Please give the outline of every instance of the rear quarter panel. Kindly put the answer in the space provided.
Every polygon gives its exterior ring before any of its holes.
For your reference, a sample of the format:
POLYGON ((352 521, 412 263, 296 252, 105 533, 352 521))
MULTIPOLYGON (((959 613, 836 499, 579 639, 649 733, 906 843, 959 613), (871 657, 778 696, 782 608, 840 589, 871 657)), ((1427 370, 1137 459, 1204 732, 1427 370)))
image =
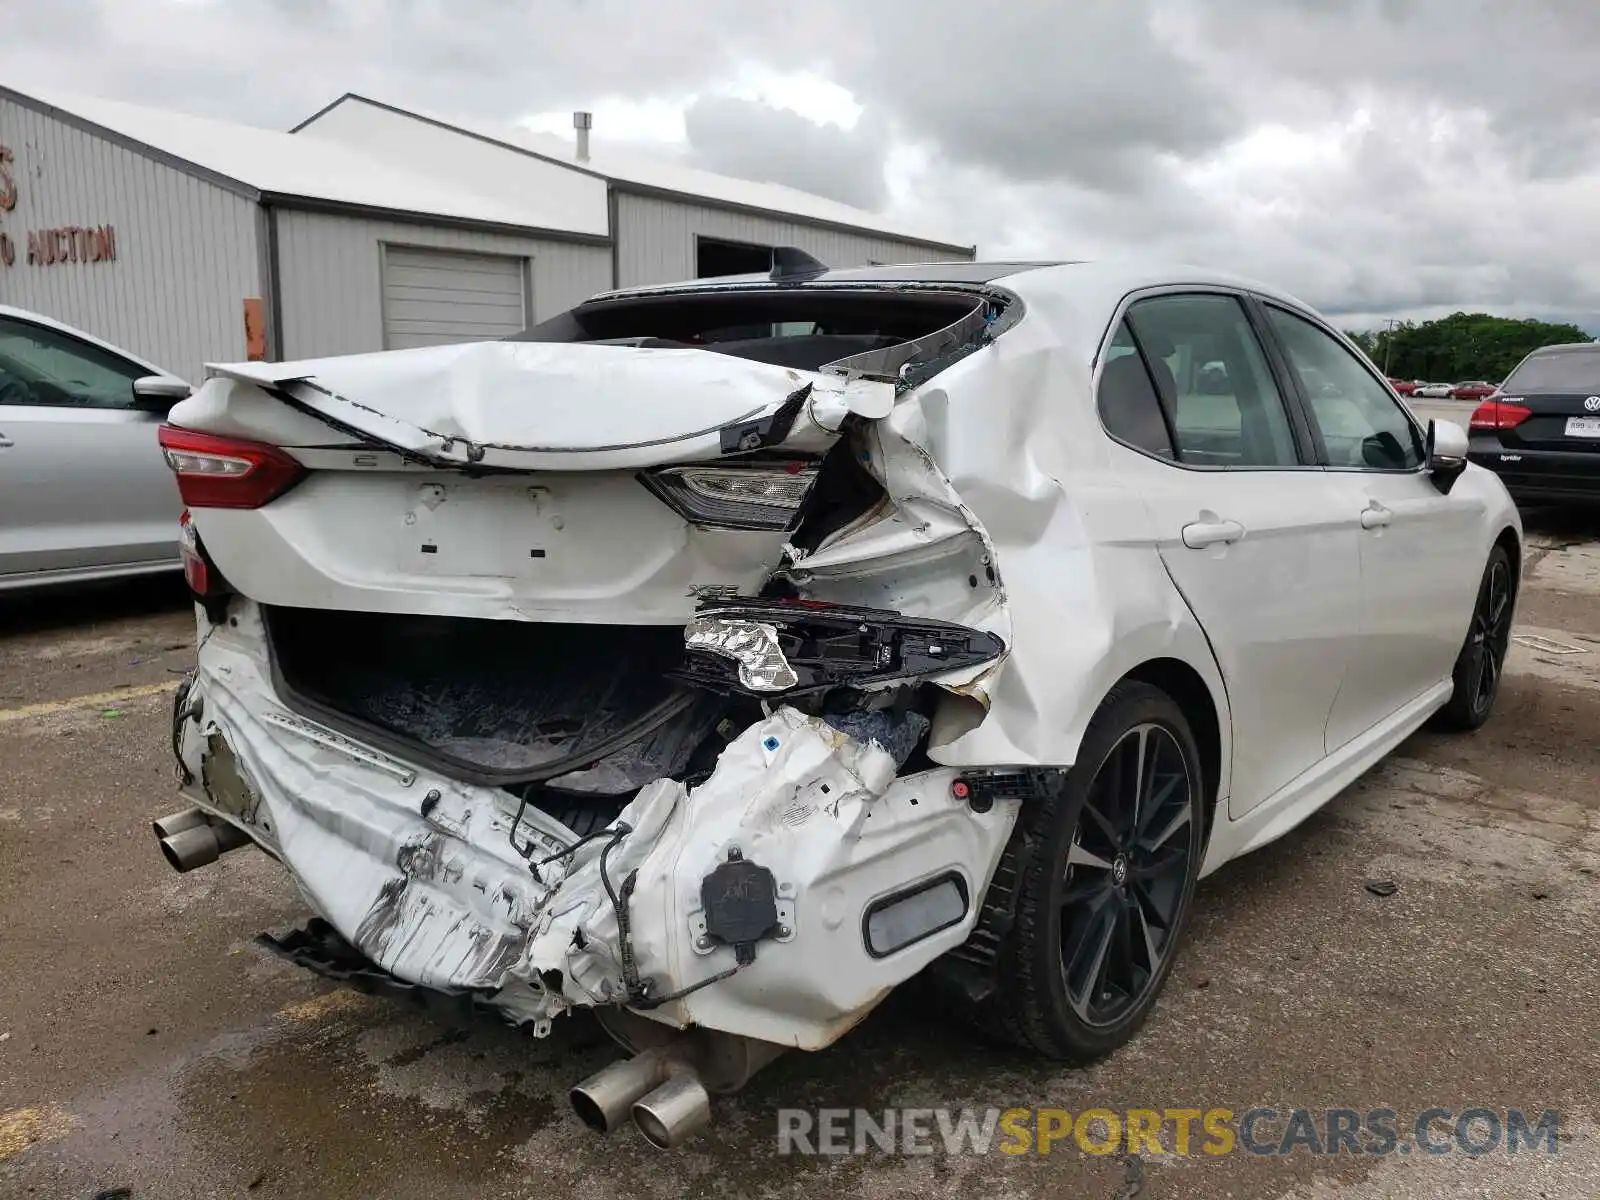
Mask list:
POLYGON ((1220 798, 1228 795, 1229 721, 1227 695, 1206 637, 1161 564, 1148 511, 1115 469, 1113 444, 1100 427, 1091 389, 1093 348, 1110 312, 1094 316, 1063 300, 1060 307, 1031 299, 1028 317, 992 344, 954 365, 918 392, 913 412, 898 410, 890 420, 916 425, 915 433, 989 534, 1012 626, 1011 653, 990 686, 990 716, 966 733, 935 728, 936 760, 947 765, 1072 764, 1089 722, 1116 681, 1155 659, 1177 659, 1193 669, 1207 686, 1222 730, 1220 798))

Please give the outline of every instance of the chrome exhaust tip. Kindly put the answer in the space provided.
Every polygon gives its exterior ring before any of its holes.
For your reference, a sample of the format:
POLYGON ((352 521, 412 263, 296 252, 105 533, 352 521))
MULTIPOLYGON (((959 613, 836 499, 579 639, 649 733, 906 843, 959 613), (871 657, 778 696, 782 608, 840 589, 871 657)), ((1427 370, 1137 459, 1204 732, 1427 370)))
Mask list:
POLYGON ((152 822, 152 829, 159 841, 190 829, 196 828, 207 823, 206 815, 199 808, 191 808, 172 813, 152 822))
POLYGON ((676 1148, 708 1127, 711 1121, 710 1095, 696 1073, 685 1067, 681 1067, 664 1082, 638 1100, 632 1107, 632 1114, 636 1127, 650 1144, 660 1149, 676 1148))
POLYGON ((710 1095, 735 1092, 757 1071, 783 1053, 784 1046, 703 1029, 674 1034, 636 1015, 615 1011, 602 1015, 602 1025, 630 1051, 651 1038, 656 1043, 625 1060, 618 1060, 570 1089, 569 1099, 580 1120, 600 1133, 612 1133, 630 1119, 644 1138, 657 1148, 675 1149, 706 1129, 711 1123, 710 1095))
POLYGON ((252 843, 250 836, 228 822, 213 819, 196 809, 153 823, 160 849, 167 862, 176 871, 184 873, 216 861, 221 855, 252 843), (198 818, 197 823, 185 824, 191 816, 198 818), (163 828, 170 830, 178 825, 175 832, 162 833, 163 828))
POLYGON ((660 1050, 651 1050, 629 1059, 617 1061, 574 1086, 568 1094, 575 1113, 591 1128, 603 1133, 613 1132, 628 1121, 634 1104, 662 1082, 665 1077, 665 1057, 660 1050))

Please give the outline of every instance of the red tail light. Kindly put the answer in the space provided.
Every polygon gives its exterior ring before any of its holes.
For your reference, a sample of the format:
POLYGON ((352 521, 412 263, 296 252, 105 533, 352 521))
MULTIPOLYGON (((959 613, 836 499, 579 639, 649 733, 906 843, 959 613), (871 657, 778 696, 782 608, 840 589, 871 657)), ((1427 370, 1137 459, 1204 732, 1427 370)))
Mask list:
POLYGON ((190 508, 256 509, 263 506, 299 482, 307 472, 301 464, 277 446, 197 432, 166 424, 159 430, 159 441, 169 466, 174 471, 181 499, 190 508))
POLYGON ((185 508, 180 517, 180 532, 179 547, 185 578, 192 592, 198 597, 205 597, 210 590, 210 568, 200 548, 197 532, 194 528, 190 512, 185 508))
POLYGON ((1502 430, 1512 428, 1532 416, 1531 410, 1522 405, 1491 398, 1478 406, 1471 415, 1468 428, 1476 430, 1502 430))

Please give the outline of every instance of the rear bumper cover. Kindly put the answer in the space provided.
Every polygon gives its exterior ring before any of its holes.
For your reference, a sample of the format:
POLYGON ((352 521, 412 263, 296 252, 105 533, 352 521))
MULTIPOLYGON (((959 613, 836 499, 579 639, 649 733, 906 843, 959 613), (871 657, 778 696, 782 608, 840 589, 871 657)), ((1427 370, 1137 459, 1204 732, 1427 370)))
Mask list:
POLYGON ((1496 438, 1474 435, 1470 441, 1469 461, 1495 473, 1512 496, 1519 499, 1587 501, 1600 501, 1600 452, 1562 451, 1507 448, 1496 438))
POLYGON ((387 976, 489 1006, 541 1035, 569 1008, 623 1004, 671 1026, 697 1025, 804 1049, 822 1048, 858 1022, 889 990, 968 937, 1015 818, 1019 801, 1002 798, 982 812, 952 794, 953 767, 897 777, 890 753, 783 706, 730 741, 710 778, 692 789, 667 778, 643 788, 617 821, 631 831, 590 841, 558 858, 577 839, 559 823, 496 788, 463 783, 372 749, 289 711, 273 690, 258 608, 239 602, 235 624, 214 627, 203 641, 195 680, 180 701, 175 742, 195 803, 237 824, 284 863, 312 907, 345 942, 387 976), (884 955, 868 943, 867 912, 924 884, 952 879, 963 900, 958 917, 946 907, 925 935, 884 955), (770 873, 774 918, 748 948, 733 945, 746 909, 728 909, 707 890, 708 878, 731 861, 770 873))

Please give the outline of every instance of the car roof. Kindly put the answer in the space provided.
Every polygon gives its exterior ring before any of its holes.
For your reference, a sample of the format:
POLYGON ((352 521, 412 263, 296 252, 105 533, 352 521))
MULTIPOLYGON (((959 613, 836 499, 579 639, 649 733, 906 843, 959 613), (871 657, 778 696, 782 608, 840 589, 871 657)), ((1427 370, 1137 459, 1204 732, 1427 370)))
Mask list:
POLYGON ((607 304, 631 299, 781 290, 793 293, 873 287, 935 289, 942 286, 971 289, 1000 285, 1023 304, 1025 311, 1042 314, 1052 340, 1082 364, 1092 363, 1108 331, 1108 319, 1130 295, 1149 289, 1215 288, 1254 293, 1334 327, 1301 300, 1269 285, 1209 268, 1157 260, 1131 258, 1096 261, 1020 261, 890 264, 835 270, 824 269, 814 274, 775 280, 768 274, 722 277, 612 291, 592 297, 586 304, 607 304))
POLYGON ((1098 260, 998 260, 873 264, 861 267, 826 269, 809 276, 777 280, 767 273, 714 277, 610 290, 593 297, 597 300, 677 293, 782 287, 787 288, 829 287, 854 284, 979 286, 1004 281, 1007 288, 1021 292, 1125 293, 1149 287, 1193 285, 1226 287, 1260 293, 1304 310, 1305 303, 1269 285, 1205 267, 1137 258, 1098 260))
POLYGON ((148 370, 150 374, 176 379, 181 377, 119 346, 66 323, 36 312, 0 304, 0 316, 23 321, 61 332, 128 360, 148 370))
MULTIPOLYGON (((843 268, 830 268, 802 279, 782 280, 784 286, 856 284, 947 284, 980 285, 1023 272, 1051 266, 1069 265, 1057 260, 975 261, 957 261, 880 264, 843 268)), ((771 286, 777 281, 767 272, 707 277, 662 284, 650 284, 610 290, 600 294, 608 299, 638 295, 771 286)))
POLYGON ((1549 345, 1537 348, 1530 352, 1530 357, 1534 355, 1582 353, 1600 353, 1600 343, 1594 342, 1582 342, 1580 343, 1565 343, 1549 345))

